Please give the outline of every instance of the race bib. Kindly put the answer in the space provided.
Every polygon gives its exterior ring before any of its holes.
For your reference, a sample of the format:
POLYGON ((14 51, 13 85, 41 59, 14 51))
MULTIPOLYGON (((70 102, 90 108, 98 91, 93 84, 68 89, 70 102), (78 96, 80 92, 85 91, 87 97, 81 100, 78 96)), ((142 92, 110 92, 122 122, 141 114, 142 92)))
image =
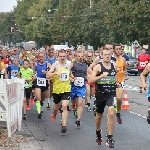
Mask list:
POLYGON ((12 70, 11 72, 11 76, 16 77, 18 74, 18 70, 12 70))
POLYGON ((145 67, 146 65, 146 63, 144 62, 140 62, 140 67, 145 67))
POLYGON ((25 81, 25 85, 24 86, 26 87, 30 85, 29 81, 25 81))
POLYGON ((5 68, 9 67, 8 66, 8 64, 5 64, 5 68))
POLYGON ((3 70, 2 68, 1 74, 4 74, 5 72, 4 68, 3 70))
POLYGON ((86 83, 84 83, 84 78, 80 77, 76 77, 76 81, 75 79, 74 84, 75 86, 84 87, 82 86, 86 83))
POLYGON ((59 81, 68 81, 69 79, 69 73, 67 72, 62 72, 62 74, 59 78, 59 81))
POLYGON ((42 86, 46 87, 46 79, 44 78, 37 78, 37 84, 38 86, 42 86))
POLYGON ((113 106, 116 107, 117 106, 117 102, 116 97, 114 97, 113 106))

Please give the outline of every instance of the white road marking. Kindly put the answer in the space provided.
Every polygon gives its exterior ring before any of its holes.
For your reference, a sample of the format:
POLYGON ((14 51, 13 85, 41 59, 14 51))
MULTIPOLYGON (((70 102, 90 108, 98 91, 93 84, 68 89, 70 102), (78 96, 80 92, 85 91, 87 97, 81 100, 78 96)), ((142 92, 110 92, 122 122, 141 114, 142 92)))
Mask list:
POLYGON ((124 89, 127 90, 136 91, 140 89, 138 87, 134 87, 129 85, 124 85, 124 89))
POLYGON ((147 117, 141 114, 136 113, 132 111, 128 111, 131 113, 136 115, 145 119, 147 119, 147 117))

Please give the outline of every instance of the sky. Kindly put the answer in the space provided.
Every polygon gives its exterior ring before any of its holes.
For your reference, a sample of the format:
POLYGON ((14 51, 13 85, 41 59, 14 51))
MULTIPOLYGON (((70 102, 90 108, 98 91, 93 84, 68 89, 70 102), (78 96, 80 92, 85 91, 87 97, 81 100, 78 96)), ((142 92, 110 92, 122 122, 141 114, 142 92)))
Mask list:
POLYGON ((15 0, 0 0, 0 12, 11 12, 9 11, 13 10, 13 6, 16 6, 17 5, 17 1, 15 0))

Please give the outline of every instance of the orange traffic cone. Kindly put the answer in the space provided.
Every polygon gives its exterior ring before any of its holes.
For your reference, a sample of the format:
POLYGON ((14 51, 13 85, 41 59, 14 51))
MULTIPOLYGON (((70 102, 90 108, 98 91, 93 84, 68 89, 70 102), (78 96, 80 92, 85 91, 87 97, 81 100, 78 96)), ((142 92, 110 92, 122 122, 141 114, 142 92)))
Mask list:
POLYGON ((127 91, 124 91, 124 94, 123 103, 121 107, 122 110, 130 110, 130 108, 128 100, 127 91))

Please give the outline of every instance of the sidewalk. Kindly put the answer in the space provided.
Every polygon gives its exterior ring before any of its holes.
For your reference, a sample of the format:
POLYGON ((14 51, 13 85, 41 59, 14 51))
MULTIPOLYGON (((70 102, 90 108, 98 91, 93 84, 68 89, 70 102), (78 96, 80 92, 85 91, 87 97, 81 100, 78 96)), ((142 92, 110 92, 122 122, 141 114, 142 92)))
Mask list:
POLYGON ((2 126, 1 125, 0 132, 0 150, 42 150, 40 144, 39 145, 38 140, 35 139, 29 130, 22 121, 22 130, 20 131, 16 131, 13 135, 11 139, 11 143, 9 145, 7 141, 8 140, 7 133, 7 129, 5 128, 6 124, 4 122, 0 122, 2 126))

